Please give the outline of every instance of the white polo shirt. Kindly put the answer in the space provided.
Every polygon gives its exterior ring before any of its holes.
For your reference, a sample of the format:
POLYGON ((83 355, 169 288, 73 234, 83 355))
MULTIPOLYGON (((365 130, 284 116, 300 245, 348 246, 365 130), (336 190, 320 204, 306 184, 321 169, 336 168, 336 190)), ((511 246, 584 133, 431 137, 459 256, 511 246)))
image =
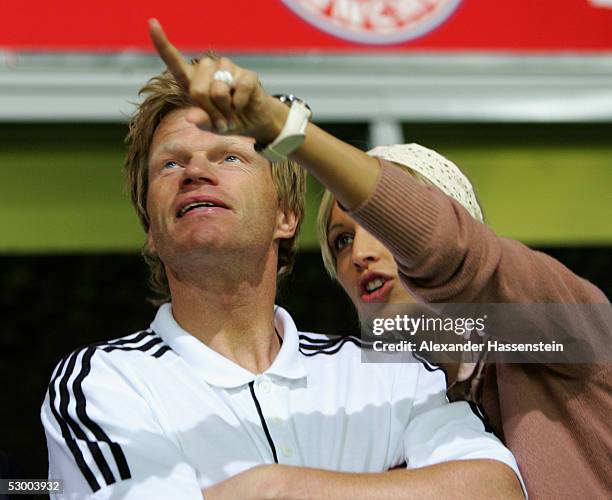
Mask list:
POLYGON ((419 363, 362 364, 359 343, 353 337, 334 341, 323 335, 298 332, 288 312, 277 306, 274 322, 284 341, 274 362, 263 374, 253 374, 214 351, 182 329, 173 318, 170 304, 161 306, 149 330, 78 350, 65 357, 56 367, 41 412, 48 443, 50 479, 63 479, 65 498, 202 499, 201 490, 256 465, 275 463, 349 472, 382 472, 405 463, 410 469, 457 459, 495 459, 503 462, 519 473, 513 455, 488 431, 466 402, 448 404, 444 375, 419 363))

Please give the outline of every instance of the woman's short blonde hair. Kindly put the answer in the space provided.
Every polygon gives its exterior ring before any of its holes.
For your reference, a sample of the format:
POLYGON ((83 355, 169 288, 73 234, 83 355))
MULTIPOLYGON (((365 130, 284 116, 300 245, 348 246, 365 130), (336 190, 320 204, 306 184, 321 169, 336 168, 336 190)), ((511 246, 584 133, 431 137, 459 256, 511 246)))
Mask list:
MULTIPOLYGON (((470 214, 474 219, 484 222, 483 214, 472 185, 469 180, 454 163, 435 151, 414 143, 379 146, 369 151, 368 154, 393 163, 417 179, 420 183, 437 187, 461 204, 470 214)), ((317 234, 325 267, 332 279, 337 279, 336 268, 336 260, 333 251, 328 242, 328 231, 329 219, 336 198, 327 190, 322 197, 317 218, 317 234)))
MULTIPOLYGON (((316 220, 316 229, 324 266, 330 276, 333 280, 337 280, 336 265, 336 259, 333 250, 330 245, 328 239, 328 233, 329 221, 333 207, 336 202, 334 195, 329 190, 325 190, 322 196, 316 220)), ((406 166, 397 164, 402 168, 410 175, 414 177, 420 182, 426 185, 432 184, 428 179, 406 166)))
MULTIPOLYGON (((128 149, 124 164, 126 183, 132 202, 144 230, 148 232, 150 223, 147 209, 149 151, 154 134, 162 119, 174 110, 186 108, 195 105, 177 83, 171 73, 165 71, 148 81, 139 93, 144 99, 130 120, 126 141, 128 149)), ((306 186, 306 172, 296 163, 288 160, 271 164, 272 176, 276 189, 280 206, 294 212, 297 220, 296 232, 292 238, 282 240, 279 244, 277 274, 278 279, 290 273, 294 264, 298 233, 304 213, 306 186)), ((156 297, 150 301, 157 305, 171 300, 170 291, 164 265, 157 254, 151 252, 145 243, 142 253, 150 271, 149 284, 156 297)))

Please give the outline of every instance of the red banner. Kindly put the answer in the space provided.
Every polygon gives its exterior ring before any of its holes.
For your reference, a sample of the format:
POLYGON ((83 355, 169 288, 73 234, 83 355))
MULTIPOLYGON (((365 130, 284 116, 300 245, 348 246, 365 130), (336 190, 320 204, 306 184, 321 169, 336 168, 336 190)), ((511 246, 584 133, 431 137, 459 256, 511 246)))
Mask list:
POLYGON ((59 2, 25 0, 4 2, 1 11, 0 48, 11 50, 113 52, 128 50, 150 51, 146 22, 149 17, 158 17, 172 41, 183 50, 196 51, 211 48, 222 53, 305 53, 311 52, 342 53, 417 51, 525 52, 534 53, 583 52, 612 52, 612 0, 280 0, 177 0, 170 2, 159 0, 63 0, 59 2))

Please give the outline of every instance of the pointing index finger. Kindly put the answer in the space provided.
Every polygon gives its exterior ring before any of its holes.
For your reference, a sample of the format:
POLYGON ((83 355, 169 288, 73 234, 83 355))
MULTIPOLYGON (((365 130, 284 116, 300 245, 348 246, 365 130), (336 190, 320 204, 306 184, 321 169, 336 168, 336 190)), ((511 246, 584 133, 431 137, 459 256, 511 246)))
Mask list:
POLYGON ((183 89, 188 90, 193 69, 191 65, 185 60, 179 50, 169 42, 159 22, 155 19, 149 19, 149 35, 159 55, 167 66, 169 71, 173 74, 179 84, 183 89))

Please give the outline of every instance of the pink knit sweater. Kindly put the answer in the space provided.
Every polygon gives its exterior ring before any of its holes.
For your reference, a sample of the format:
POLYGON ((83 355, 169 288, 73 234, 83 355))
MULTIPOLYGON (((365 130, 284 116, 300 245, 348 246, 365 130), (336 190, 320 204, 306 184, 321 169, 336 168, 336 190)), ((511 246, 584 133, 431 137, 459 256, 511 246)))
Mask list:
MULTIPOLYGON (((531 250, 519 242, 497 236, 486 226, 473 219, 460 204, 434 187, 424 186, 392 164, 381 160, 382 169, 373 195, 350 214, 389 248, 397 261, 403 284, 415 295, 428 302, 491 303, 562 303, 566 304, 609 303, 604 294, 592 284, 576 275, 550 256, 531 250)), ((490 364, 485 367, 481 402, 496 432, 515 455, 532 499, 612 498, 612 365, 594 365, 490 364)))

